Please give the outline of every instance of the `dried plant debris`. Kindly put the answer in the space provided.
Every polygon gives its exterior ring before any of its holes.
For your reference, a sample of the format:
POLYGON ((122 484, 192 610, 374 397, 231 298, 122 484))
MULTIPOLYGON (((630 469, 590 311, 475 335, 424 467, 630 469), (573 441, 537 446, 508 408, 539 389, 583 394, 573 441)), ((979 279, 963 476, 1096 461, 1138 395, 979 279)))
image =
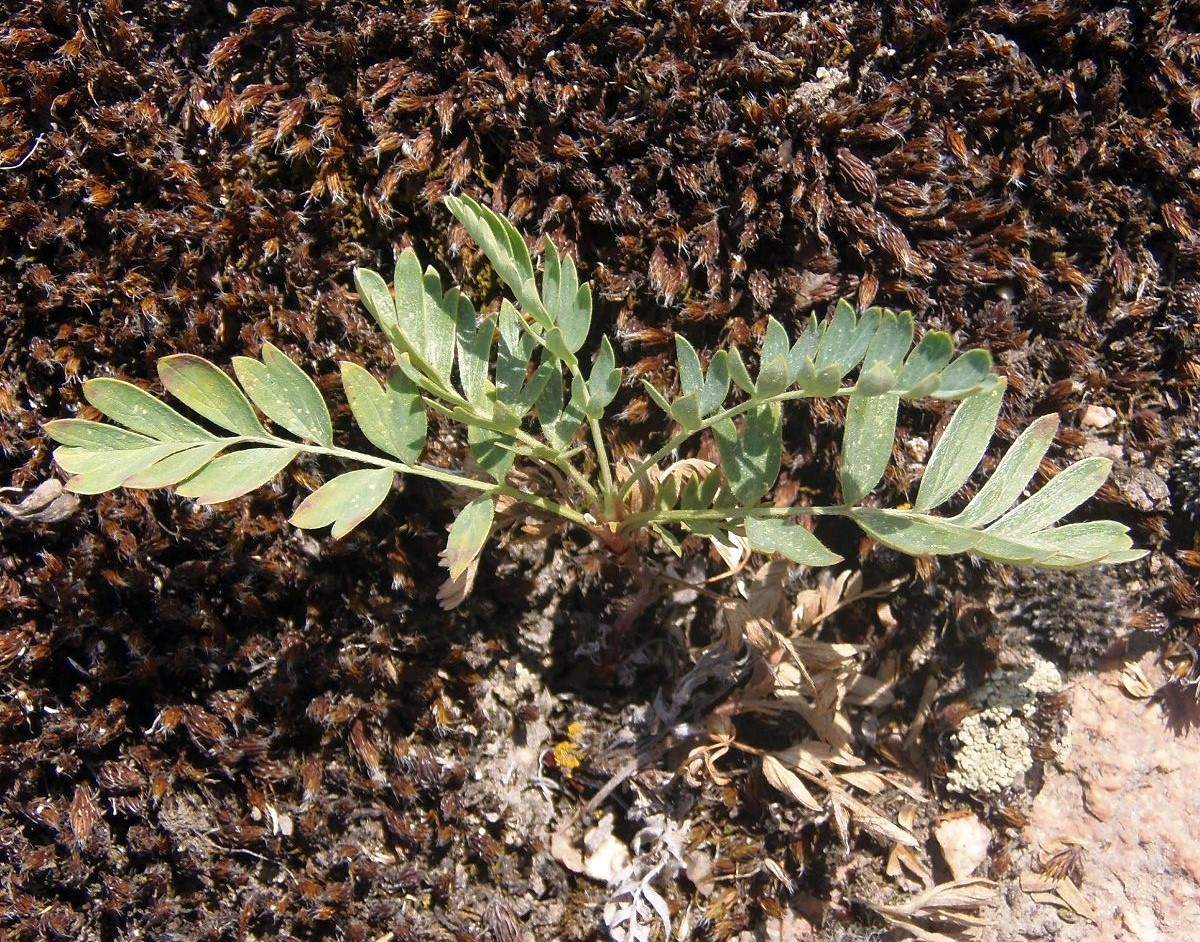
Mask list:
MULTIPOLYGON (((722 339, 755 351, 768 312, 795 324, 837 296, 913 310, 921 329, 953 329, 963 346, 989 345, 1010 383, 1001 439, 1038 411, 1061 413, 1060 445, 1072 452, 1096 438, 1170 479, 1172 507, 1140 511, 1117 490, 1108 497, 1158 552, 1151 577, 1180 682, 1200 688, 1196 528, 1184 465, 1200 374, 1200 276, 1195 9, 1177 0, 935 5, 842 3, 801 13, 773 2, 656 5, 653 17, 627 3, 370 4, 338 0, 315 6, 39 1, 8 4, 0 32, 0 457, 13 509, 52 475, 41 422, 82 408, 79 376, 109 374, 148 384, 158 357, 185 352, 223 361, 274 342, 330 389, 339 358, 379 367, 383 352, 342 275, 356 265, 385 266, 410 243, 487 298, 464 233, 436 242, 444 193, 467 192, 571 248, 599 288, 596 329, 616 334, 632 376, 671 386, 669 346, 678 332, 704 353, 722 339), (1110 425, 1077 427, 1089 405, 1117 413, 1110 425)), ((608 890, 564 873, 529 828, 472 775, 491 746, 505 769, 529 770, 534 747, 514 759, 499 741, 555 743, 574 715, 531 691, 492 713, 484 681, 527 659, 544 686, 564 687, 554 663, 530 652, 528 613, 559 610, 581 625, 602 622, 602 593, 529 571, 479 571, 473 605, 453 620, 435 611, 436 553, 447 520, 418 486, 397 496, 393 512, 339 544, 318 545, 279 526, 314 480, 302 463, 278 485, 219 515, 168 497, 116 494, 53 524, 1 517, 0 875, 13 901, 0 918, 5 938, 229 937, 438 939, 521 931, 569 940, 595 935, 608 890)), ((841 841, 802 806, 772 792, 756 771, 719 758, 700 780, 714 843, 714 890, 693 906, 695 938, 731 939, 811 896, 832 897, 826 854, 841 841), (798 882, 792 895, 763 860, 798 882)), ((785 443, 792 500, 833 487, 831 416, 815 409, 789 423, 785 443)), ((795 688, 819 720, 872 714, 845 686, 862 675, 903 696, 867 654, 822 651, 842 704, 819 703, 802 675, 795 688)), ((632 384, 621 393, 621 433, 641 436, 654 414, 632 384)), ((940 414, 904 416, 900 460, 934 438, 940 414)), ((590 757, 573 783, 549 770, 535 785, 561 806, 586 779, 590 757)), ((890 789, 877 798, 851 785, 846 793, 903 826, 890 789)), ((911 498, 902 459, 883 482, 884 500, 911 498)), ((897 630, 919 631, 921 589, 912 589, 897 630)), ((686 881, 650 885, 685 912, 686 881)), ((789 638, 843 644, 828 622, 789 638)), ((613 728, 620 706, 588 714, 591 728, 613 728)), ((694 691, 719 693, 728 681, 696 674, 694 691)), ((460 444, 435 427, 430 448, 450 452, 460 444)), ((646 685, 615 688, 643 705, 646 685)), ((824 762, 834 783, 856 769, 824 762)), ((802 780, 828 811, 832 793, 802 780)))

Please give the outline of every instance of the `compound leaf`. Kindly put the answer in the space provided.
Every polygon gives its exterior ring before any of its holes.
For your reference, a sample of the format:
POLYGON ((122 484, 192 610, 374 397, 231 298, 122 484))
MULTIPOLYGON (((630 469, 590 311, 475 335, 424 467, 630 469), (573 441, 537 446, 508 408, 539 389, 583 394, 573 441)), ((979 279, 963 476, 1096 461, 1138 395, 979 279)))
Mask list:
POLYGON ((331 537, 338 539, 346 535, 373 513, 390 493, 394 475, 391 470, 373 468, 353 470, 342 474, 325 483, 301 502, 290 519, 291 524, 303 529, 314 529, 332 524, 331 537))

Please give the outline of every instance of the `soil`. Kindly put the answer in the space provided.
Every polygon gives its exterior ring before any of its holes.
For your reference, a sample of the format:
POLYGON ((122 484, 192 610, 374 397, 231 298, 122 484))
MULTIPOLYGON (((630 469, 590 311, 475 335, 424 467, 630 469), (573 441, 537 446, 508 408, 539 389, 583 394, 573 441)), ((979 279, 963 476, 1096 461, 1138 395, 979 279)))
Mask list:
MULTIPOLYGON (((862 939, 905 935, 883 912, 951 877, 932 831, 944 815, 969 810, 994 837, 976 876, 997 880, 1008 910, 964 905, 967 921, 920 924, 953 937, 1187 939, 1195 912, 1187 750, 1200 673, 1197 663, 1200 313, 1200 8, 1186 0, 1029 3, 841 2, 800 11, 771 2, 391 3, 327 0, 276 6, 57 0, 8 4, 0 28, 0 461, 7 504, 0 530, 0 938, 19 940, 591 939, 661 933, 660 901, 679 939, 862 939), (271 486, 217 509, 158 492, 125 491, 17 511, 20 500, 56 475, 42 423, 88 412, 79 380, 112 374, 154 387, 158 357, 188 351, 222 363, 274 341, 302 363, 336 405, 339 359, 382 370, 387 352, 351 291, 353 265, 383 266, 409 244, 488 305, 497 287, 439 202, 448 192, 467 192, 569 249, 597 288, 597 322, 635 375, 671 387, 673 335, 755 351, 769 313, 793 328, 840 297, 912 310, 921 329, 950 328, 962 348, 986 344, 1010 383, 998 439, 1009 442, 1032 416, 1056 411, 1064 422, 1053 460, 1109 454, 1117 472, 1086 513, 1123 520, 1152 555, 1127 569, 1056 577, 958 561, 905 560, 842 531, 829 534, 869 585, 902 578, 887 606, 865 600, 821 624, 819 640, 863 644, 866 669, 895 676, 895 704, 855 711, 854 751, 893 779, 868 804, 891 821, 912 803, 919 846, 905 866, 885 840, 779 796, 753 756, 731 754, 693 772, 685 760, 733 694, 754 679, 744 662, 702 659, 716 637, 712 605, 685 591, 653 601, 628 632, 612 631, 636 586, 576 534, 489 550, 470 602, 451 614, 436 605, 437 558, 451 514, 438 487, 409 482, 366 524, 341 542, 302 534, 281 522, 329 469, 303 460, 271 486), (1042 742, 1024 787, 977 799, 945 790, 959 705, 982 675, 1035 654, 1054 660, 1075 685, 1045 709, 1076 718, 1076 755, 1060 760, 1042 742), (1069 907, 1035 903, 1020 881, 1062 872, 1089 902, 1094 925, 1069 907), (1148 684, 1135 700, 1096 669, 1101 657, 1142 661, 1148 684), (1066 835, 1087 846, 1045 863, 1044 843, 1066 835)), ((783 496, 802 487, 833 501, 838 408, 815 402, 788 415, 783 496)), ((918 466, 946 411, 932 405, 906 411, 881 502, 911 500, 918 466)), ((640 451, 663 433, 656 411, 631 382, 609 431, 619 448, 640 451)), ((766 750, 806 738, 797 724, 742 720, 737 732, 766 750)), ((437 426, 426 459, 456 464, 462 442, 437 426)), ((677 574, 695 580, 717 565, 690 545, 677 574)), ((818 578, 792 573, 789 599, 818 578)))

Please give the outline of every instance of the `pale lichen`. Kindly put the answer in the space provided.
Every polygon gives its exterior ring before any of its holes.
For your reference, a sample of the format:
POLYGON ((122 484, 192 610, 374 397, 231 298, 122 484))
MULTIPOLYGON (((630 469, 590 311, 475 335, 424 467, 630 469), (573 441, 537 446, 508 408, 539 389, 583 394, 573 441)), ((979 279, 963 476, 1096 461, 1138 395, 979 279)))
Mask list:
POLYGON ((1014 786, 1033 765, 1029 723, 1037 709, 1039 698, 1062 690, 1062 678, 1053 664, 1038 660, 1018 671, 997 671, 987 676, 973 697, 982 709, 964 719, 952 737, 955 765, 948 775, 947 786, 950 791, 962 793, 995 794, 1014 786))

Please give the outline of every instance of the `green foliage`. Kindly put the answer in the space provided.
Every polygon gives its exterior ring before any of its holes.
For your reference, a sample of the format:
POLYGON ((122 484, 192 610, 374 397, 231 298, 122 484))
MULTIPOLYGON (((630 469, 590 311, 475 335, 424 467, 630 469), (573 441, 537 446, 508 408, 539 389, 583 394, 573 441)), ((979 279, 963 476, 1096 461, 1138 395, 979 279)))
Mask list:
POLYGON ((218 433, 129 382, 96 378, 83 385, 88 402, 116 424, 69 419, 47 423, 57 461, 77 493, 174 486, 179 494, 202 503, 219 503, 246 494, 275 478, 301 453, 331 456, 361 466, 334 477, 302 501, 290 520, 300 528, 330 527, 335 539, 350 532, 386 500, 397 473, 432 478, 463 490, 470 497, 452 524, 443 560, 450 577, 442 599, 455 605, 469 590, 480 554, 494 528, 522 514, 586 528, 606 546, 623 553, 646 531, 681 552, 681 530, 706 537, 723 550, 736 543, 813 567, 839 561, 801 518, 846 516, 881 543, 911 555, 968 552, 999 562, 1061 568, 1138 559, 1125 527, 1113 522, 1059 523, 1102 486, 1110 463, 1093 457, 1074 464, 1022 501, 1056 435, 1057 418, 1043 416, 1022 433, 965 508, 943 511, 977 472, 995 431, 1006 387, 984 349, 956 354, 948 333, 928 331, 915 344, 912 314, 870 308, 860 313, 843 300, 825 321, 812 316, 794 343, 781 323, 770 317, 754 371, 737 349, 715 351, 706 364, 686 338, 676 337, 679 388, 676 394, 644 384, 646 392, 677 428, 661 448, 615 478, 602 421, 621 390, 623 375, 608 337, 599 338, 590 364, 581 359, 592 325, 592 294, 571 260, 546 241, 540 276, 523 238, 506 219, 464 196, 445 201, 514 296, 486 318, 409 249, 397 258, 392 286, 369 269, 353 273, 359 297, 392 345, 396 364, 382 383, 357 363, 340 364, 343 391, 356 424, 378 455, 336 446, 329 408, 314 381, 280 349, 265 343, 260 358, 235 357, 232 376, 197 355, 164 357, 158 371, 165 390, 218 433), (847 399, 840 479, 841 505, 777 507, 767 501, 781 470, 784 404, 799 399, 836 396, 847 399), (866 506, 891 461, 900 403, 928 397, 959 403, 930 456, 911 509, 866 506), (463 470, 422 463, 430 408, 465 426, 471 464, 463 470), (707 435, 714 440, 720 466, 691 458, 660 467, 692 439, 707 435))

